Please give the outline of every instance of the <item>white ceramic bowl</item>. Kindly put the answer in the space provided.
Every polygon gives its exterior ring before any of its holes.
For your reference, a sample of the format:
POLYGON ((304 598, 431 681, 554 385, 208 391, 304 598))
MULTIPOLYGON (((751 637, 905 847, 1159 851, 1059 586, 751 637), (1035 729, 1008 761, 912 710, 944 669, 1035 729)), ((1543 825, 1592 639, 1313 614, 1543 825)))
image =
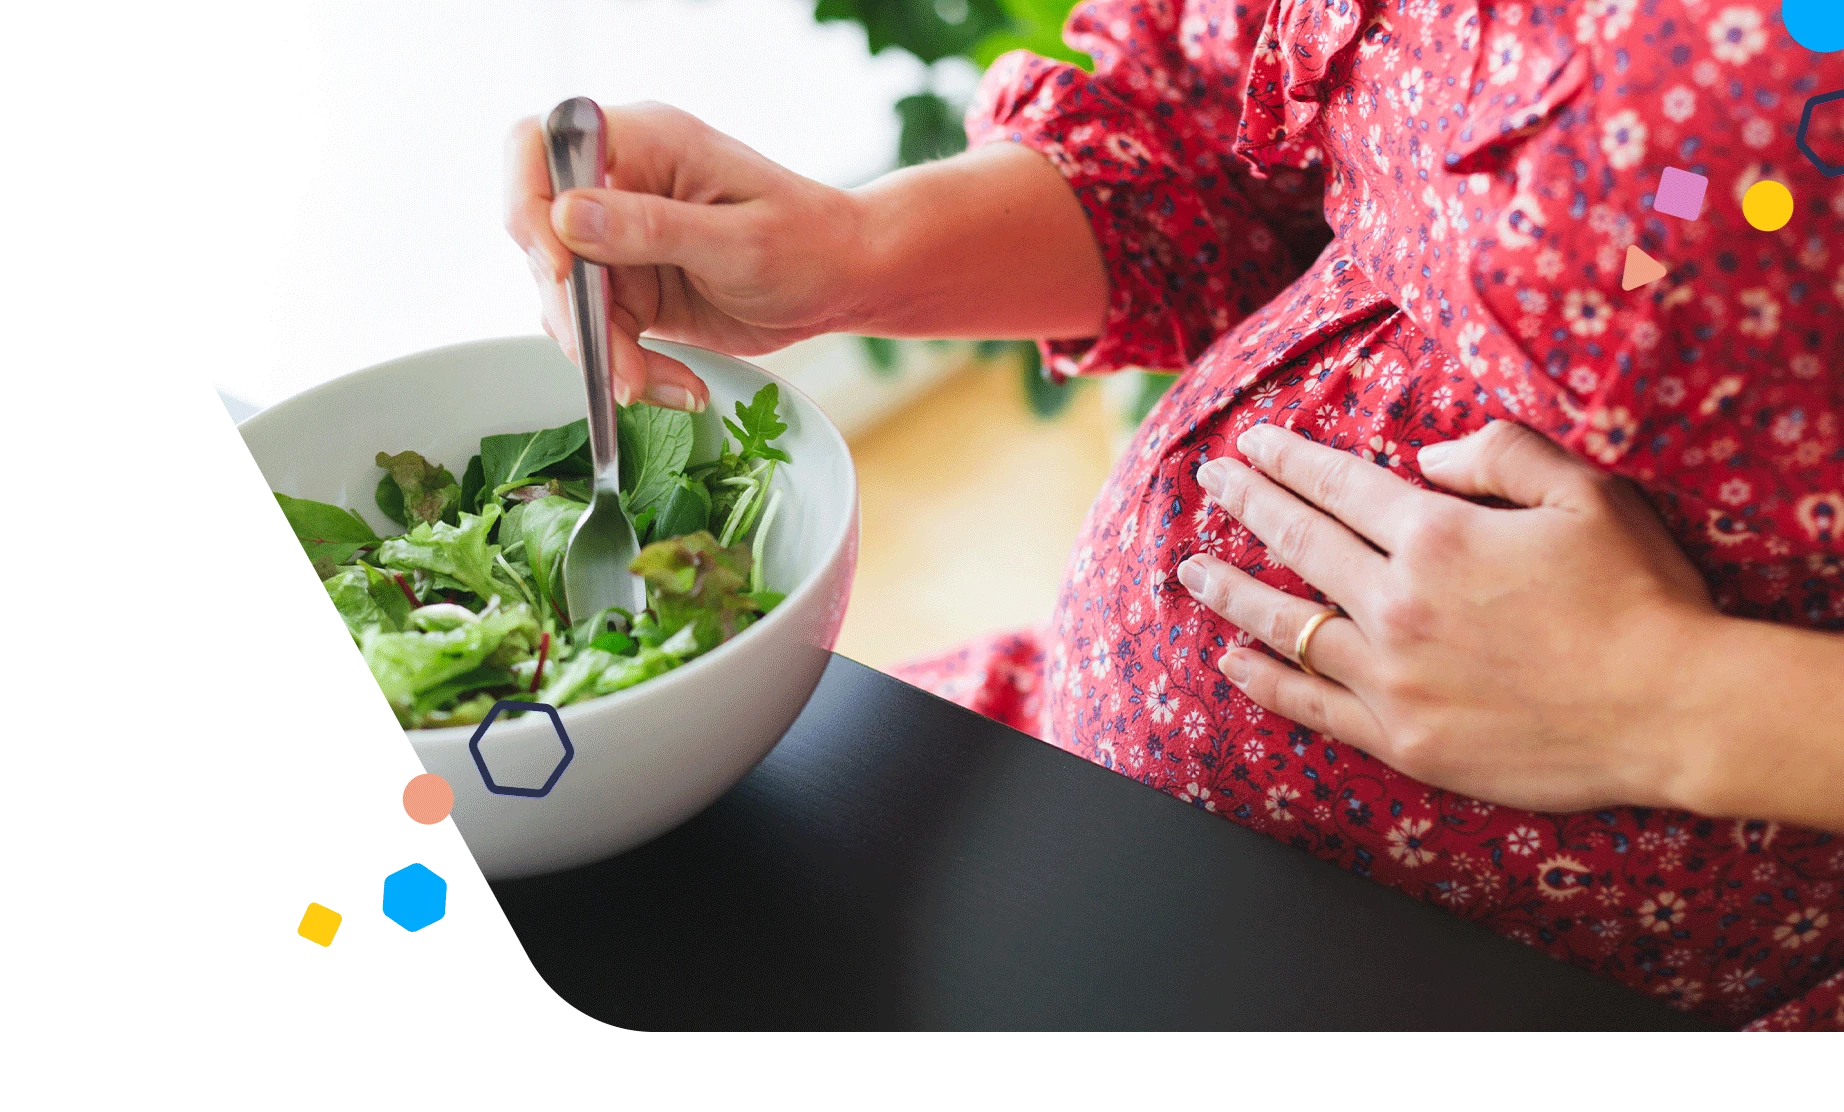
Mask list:
MULTIPOLYGON (((856 563, 859 499, 852 460, 841 436, 809 398, 757 367, 704 349, 648 340, 647 345, 684 361, 710 385, 711 406, 695 420, 694 462, 716 456, 722 418, 769 381, 779 382, 784 445, 794 463, 778 468, 774 484, 785 492, 763 554, 765 581, 788 596, 773 612, 712 652, 634 688, 558 710, 575 755, 548 795, 529 797, 489 792, 468 750, 474 726, 405 732, 426 770, 442 775, 455 790, 454 820, 489 880, 541 874, 592 862, 640 844, 690 818, 733 785, 775 745, 809 699, 840 629, 856 563)), ((398 531, 375 507, 376 452, 413 449, 459 473, 484 435, 554 427, 582 417, 586 406, 581 375, 547 338, 535 337, 485 341, 434 350, 355 372, 286 400, 246 420, 239 431, 273 490, 353 508, 382 534, 398 531)), ((533 713, 493 723, 481 742, 497 783, 539 785, 563 753, 548 717, 533 713)))

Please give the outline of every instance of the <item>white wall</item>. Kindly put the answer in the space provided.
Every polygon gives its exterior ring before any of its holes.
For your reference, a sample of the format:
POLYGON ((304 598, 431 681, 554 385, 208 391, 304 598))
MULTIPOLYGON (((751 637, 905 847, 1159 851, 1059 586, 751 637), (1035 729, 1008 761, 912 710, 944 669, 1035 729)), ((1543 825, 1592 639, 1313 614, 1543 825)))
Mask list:
MULTIPOLYGON (((611 104, 650 98, 679 105, 803 174, 839 185, 854 184, 888 167, 896 145, 895 99, 917 87, 921 66, 901 51, 870 58, 856 25, 814 24, 811 0, 587 0, 549 4, 451 0, 441 3, 251 4, 233 38, 250 46, 224 96, 242 102, 222 140, 247 148, 251 182, 200 183, 200 188, 261 189, 265 197, 226 205, 227 227, 198 229, 210 246, 195 258, 160 260, 151 279, 193 284, 245 338, 236 359, 209 368, 222 390, 264 405, 340 373, 413 351, 474 338, 537 331, 537 307, 523 260, 500 228, 501 143, 508 125, 577 93, 611 104)), ((134 173, 184 176, 197 170, 177 164, 135 167, 134 173)))

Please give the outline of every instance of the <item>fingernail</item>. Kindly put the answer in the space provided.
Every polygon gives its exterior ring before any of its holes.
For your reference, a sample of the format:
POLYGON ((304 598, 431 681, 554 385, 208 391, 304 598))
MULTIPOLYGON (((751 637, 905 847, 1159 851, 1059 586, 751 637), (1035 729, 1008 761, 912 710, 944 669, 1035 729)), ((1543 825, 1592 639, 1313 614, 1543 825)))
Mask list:
POLYGON ((1271 445, 1279 433, 1271 424, 1264 422, 1255 425, 1245 431, 1238 437, 1237 448, 1246 456, 1252 459, 1259 458, 1266 447, 1271 445))
POLYGON ((653 383, 648 386, 646 396, 648 400, 659 406, 695 413, 703 411, 704 403, 689 389, 680 386, 664 383, 653 383))
POLYGON ((1240 687, 1248 682, 1252 671, 1250 663, 1245 654, 1239 650, 1232 650, 1224 655, 1219 662, 1219 668, 1229 681, 1240 687))
POLYGON ((561 211, 559 215, 560 231, 566 237, 580 241, 599 241, 605 238, 607 223, 606 210, 601 203, 590 198, 571 196, 560 200, 561 211))
POLYGON ((1212 495, 1220 492, 1229 475, 1230 463, 1226 459, 1218 458, 1207 461, 1199 468, 1196 479, 1202 488, 1212 495))
POLYGON ((555 281, 555 273, 546 255, 538 248, 534 247, 527 252, 528 263, 534 275, 542 281, 555 281))
POLYGON ((1203 594, 1208 585, 1209 575, 1200 558, 1194 556, 1181 563, 1177 570, 1177 576, 1182 585, 1195 596, 1203 594))
POLYGON ((1425 467, 1431 464, 1437 465, 1443 460, 1449 458, 1456 447, 1456 442, 1449 441, 1429 445, 1420 449, 1417 459, 1418 465, 1425 467))

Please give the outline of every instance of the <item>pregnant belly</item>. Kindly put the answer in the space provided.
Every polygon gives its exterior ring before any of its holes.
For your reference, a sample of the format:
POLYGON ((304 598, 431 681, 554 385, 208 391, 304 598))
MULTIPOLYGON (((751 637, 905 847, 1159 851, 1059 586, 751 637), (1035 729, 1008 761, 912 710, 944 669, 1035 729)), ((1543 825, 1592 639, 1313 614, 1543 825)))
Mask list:
MULTIPOLYGON (((1052 625, 1042 683, 1049 739, 1065 749, 1546 951, 1724 1023, 1743 1024, 1808 991, 1844 965, 1844 839, 1777 825, 1631 808, 1576 814, 1542 814, 1501 807, 1430 788, 1337 741, 1318 736, 1249 702, 1214 667, 1225 648, 1251 638, 1194 602, 1175 580, 1175 566, 1193 552, 1208 551, 1287 591, 1316 598, 1299 578, 1268 560, 1260 542, 1205 503, 1194 477, 1203 460, 1228 453, 1241 430, 1263 419, 1291 427, 1420 482, 1414 463, 1419 446, 1462 435, 1507 412, 1497 398, 1387 305, 1352 303, 1344 315, 1302 313, 1285 297, 1224 339, 1176 385, 1123 456, 1082 530, 1052 625)), ((1777 561, 1722 569, 1722 542, 1709 539, 1708 507, 1664 499, 1678 536, 1711 573, 1730 608, 1837 614, 1844 590, 1834 558, 1790 551, 1777 561)))

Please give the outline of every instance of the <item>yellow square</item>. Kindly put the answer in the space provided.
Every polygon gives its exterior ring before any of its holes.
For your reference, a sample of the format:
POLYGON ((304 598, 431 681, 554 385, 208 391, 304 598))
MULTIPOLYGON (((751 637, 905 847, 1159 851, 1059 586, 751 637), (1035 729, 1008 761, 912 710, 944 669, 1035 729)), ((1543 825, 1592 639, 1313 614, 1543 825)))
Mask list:
POLYGON ((299 935, 323 947, 329 947, 343 920, 341 914, 315 902, 310 902, 301 920, 298 930, 299 935))

